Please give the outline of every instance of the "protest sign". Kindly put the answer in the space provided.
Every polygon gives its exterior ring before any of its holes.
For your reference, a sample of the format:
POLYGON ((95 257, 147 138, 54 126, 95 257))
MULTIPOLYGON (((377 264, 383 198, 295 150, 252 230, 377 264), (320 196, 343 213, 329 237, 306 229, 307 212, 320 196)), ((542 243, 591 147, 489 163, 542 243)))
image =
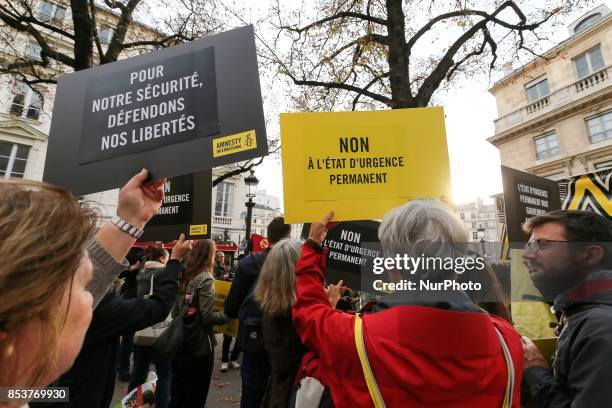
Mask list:
POLYGON ((513 169, 505 166, 501 166, 502 178, 505 206, 508 237, 510 243, 525 243, 529 238, 522 230, 522 225, 530 218, 551 211, 561 209, 558 182, 513 169))
POLYGON ((559 190, 563 209, 580 210, 585 210, 594 212, 612 220, 612 187, 610 183, 612 176, 612 169, 605 169, 589 173, 576 176, 565 179, 559 181, 559 190))
POLYGON ((148 169, 154 178, 170 177, 197 172, 267 154, 267 143, 257 65, 253 28, 248 26, 203 39, 61 76, 58 83, 48 146, 44 180, 68 188, 78 196, 119 187, 142 168, 148 169))
MULTIPOLYGON (((340 280, 344 280, 344 286, 356 290, 361 290, 362 284, 362 268, 370 264, 373 258, 383 256, 378 246, 378 231, 379 223, 375 221, 364 220, 360 221, 342 222, 327 232, 323 245, 329 249, 327 256, 325 278, 328 283, 336 283, 340 280)), ((302 233, 302 238, 307 239, 311 224, 305 224, 302 233)))
POLYGON ((139 242, 148 242, 157 241, 170 242, 177 239, 183 232, 187 239, 202 239, 210 237, 211 211, 212 171, 208 171, 171 178, 164 184, 165 196, 162 205, 156 214, 145 227, 143 235, 139 238, 139 242))
POLYGON ((280 114, 285 214, 285 222, 296 223, 317 221, 330 210, 335 210, 334 220, 344 221, 382 218, 389 209, 403 204, 411 199, 423 197, 436 197, 448 202, 451 190, 449 161, 444 128, 444 115, 441 107, 431 108, 403 109, 381 111, 280 114))
MULTIPOLYGON (((214 280, 215 292, 215 298, 213 307, 213 311, 219 312, 224 310, 224 305, 230 290, 231 286, 231 282, 220 280, 214 280)), ((213 330, 216 332, 226 334, 233 337, 237 337, 238 327, 238 319, 233 319, 228 322, 222 325, 213 326, 213 330)))

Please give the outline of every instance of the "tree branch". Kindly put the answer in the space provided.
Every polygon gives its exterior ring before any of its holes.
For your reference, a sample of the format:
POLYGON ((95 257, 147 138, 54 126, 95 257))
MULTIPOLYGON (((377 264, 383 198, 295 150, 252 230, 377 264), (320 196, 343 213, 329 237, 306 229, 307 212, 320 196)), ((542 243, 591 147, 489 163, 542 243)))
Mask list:
POLYGON ((29 16, 20 14, 16 14, 7 9, 4 5, 0 5, 0 15, 4 14, 12 18, 18 22, 22 22, 39 26, 46 29, 61 35, 69 39, 74 40, 74 35, 67 31, 63 30, 56 26, 51 24, 46 23, 35 18, 31 11, 29 16))
POLYGON ((74 66, 74 59, 51 48, 44 37, 39 30, 38 30, 30 24, 23 23, 5 13, 0 13, 0 20, 12 28, 18 31, 30 34, 37 42, 41 48, 41 53, 48 56, 69 66, 74 66))
POLYGON ((103 57, 103 52, 101 44, 98 35, 97 25, 96 18, 96 9, 95 0, 89 0, 89 5, 91 16, 92 33, 95 45, 100 59, 103 57))
POLYGON ((255 163, 250 160, 246 162, 242 165, 237 168, 238 169, 233 170, 221 175, 214 180, 213 179, 212 185, 213 187, 217 185, 223 181, 234 176, 248 171, 255 167, 261 165, 265 157, 265 156, 259 158, 255 163))
POLYGON ((286 26, 282 26, 279 28, 283 29, 300 34, 311 29, 316 26, 319 26, 327 22, 343 18, 354 18, 369 22, 374 23, 381 25, 386 26, 387 20, 371 16, 372 15, 353 12, 345 11, 347 12, 339 12, 333 15, 316 21, 306 26, 301 28, 297 28, 286 26))
POLYGON ((141 0, 129 0, 125 5, 121 3, 121 14, 116 26, 111 40, 101 62, 102 63, 114 62, 118 59, 119 55, 123 49, 123 45, 129 25, 133 22, 133 12, 134 10, 141 0))
POLYGON ((392 101, 391 99, 382 95, 372 92, 360 87, 343 83, 327 82, 308 80, 299 80, 288 73, 288 75, 296 85, 301 85, 322 87, 330 89, 340 89, 363 94, 363 95, 389 106, 391 105, 392 101))
MULTIPOLYGON (((426 106, 434 92, 444 78, 450 71, 454 72, 461 64, 465 62, 469 58, 464 58, 458 63, 454 63, 454 57, 462 45, 475 35, 478 31, 486 29, 487 23, 492 22, 517 31, 521 39, 517 47, 528 50, 523 43, 523 32, 534 30, 550 19, 553 14, 557 13, 560 9, 555 9, 543 19, 535 23, 529 24, 525 24, 526 18, 518 6, 511 1, 507 1, 501 5, 491 14, 472 10, 465 10, 468 12, 484 18, 475 24, 455 41, 438 63, 436 67, 424 81, 421 86, 416 97, 417 101, 417 106, 426 106), (507 8, 511 8, 521 20, 518 24, 512 24, 499 20, 496 16, 507 8)), ((484 51, 484 44, 490 44, 495 42, 490 36, 488 30, 486 30, 481 53, 484 51)), ((496 52, 496 46, 492 46, 493 57, 492 65, 497 57, 496 52)), ((414 36, 410 41, 410 44, 406 44, 408 53, 410 52, 410 48, 414 43, 414 36)), ((445 16, 444 14, 433 20, 441 21, 439 18, 445 16)), ((424 27, 431 26, 430 23, 424 27)))
POLYGON ((88 3, 81 0, 70 0, 71 9, 72 13, 73 25, 75 33, 74 48, 74 63, 73 67, 76 71, 88 68, 93 65, 93 35, 88 3))
MULTIPOLYGON (((374 78, 367 84, 362 88, 363 91, 367 91, 372 85, 378 81, 380 81, 382 78, 389 77, 390 73, 391 72, 386 72, 380 75, 379 75, 374 78)), ((354 99, 352 103, 352 110, 355 110, 358 102, 360 98, 363 94, 363 92, 358 92, 354 99)))

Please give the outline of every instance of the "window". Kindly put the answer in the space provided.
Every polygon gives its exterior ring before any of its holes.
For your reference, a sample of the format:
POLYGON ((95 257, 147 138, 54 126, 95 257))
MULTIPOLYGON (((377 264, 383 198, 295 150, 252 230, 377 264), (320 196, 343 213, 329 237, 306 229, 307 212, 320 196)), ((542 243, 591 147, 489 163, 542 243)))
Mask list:
POLYGON ((460 218, 461 220, 465 220, 465 214, 464 212, 460 212, 460 218))
POLYGON ((231 213, 231 205, 233 185, 230 183, 225 182, 221 182, 217 187, 216 197, 215 212, 215 216, 229 217, 231 213))
POLYGON ((557 155, 559 152, 559 147, 557 141, 556 134, 553 132, 546 135, 534 139, 536 151, 536 159, 539 160, 557 155))
POLYGON ((41 53, 42 49, 38 43, 39 42, 33 41, 26 46, 25 55, 27 59, 35 61, 42 61, 41 53))
POLYGON ((10 108, 10 114, 21 117, 25 117, 29 119, 38 120, 42 106, 42 102, 39 94, 33 91, 29 86, 24 83, 20 82, 17 87, 17 89, 10 108))
POLYGON ((478 233, 475 231, 472 232, 472 237, 474 240, 478 240, 478 233))
POLYGON ((114 29, 110 27, 103 27, 98 33, 98 37, 101 43, 105 44, 109 44, 112 38, 114 31, 114 29))
POLYGON ((529 103, 533 102, 549 94, 549 88, 548 83, 546 78, 536 83, 526 87, 526 90, 529 103))
POLYGON ((608 160, 608 161, 597 163, 596 162, 594 166, 596 170, 601 170, 606 169, 612 167, 612 160, 608 160))
POLYGON ((592 73, 604 68, 604 63, 600 45, 574 58, 574 63, 576 70, 577 77, 580 79, 586 77, 592 73))
POLYGON ((477 217, 476 212, 471 212, 471 217, 472 219, 476 219, 477 217))
POLYGON ((4 177, 6 178, 10 177, 23 178, 25 171, 30 148, 30 146, 0 141, 0 177, 4 177))
POLYGON ((51 3, 47 1, 41 1, 38 8, 36 17, 40 20, 44 22, 49 22, 57 25, 61 25, 65 16, 66 10, 64 7, 51 3))
POLYGON ((578 24, 576 25, 574 29, 574 33, 577 33, 584 30, 590 26, 594 24, 601 19, 602 15, 601 13, 596 13, 594 14, 589 16, 584 19, 578 24))
POLYGON ((603 114, 586 120, 589 137, 591 143, 596 143, 612 138, 612 110, 603 114))
POLYGON ((476 222, 472 222, 471 225, 472 223, 472 228, 477 228, 476 222))

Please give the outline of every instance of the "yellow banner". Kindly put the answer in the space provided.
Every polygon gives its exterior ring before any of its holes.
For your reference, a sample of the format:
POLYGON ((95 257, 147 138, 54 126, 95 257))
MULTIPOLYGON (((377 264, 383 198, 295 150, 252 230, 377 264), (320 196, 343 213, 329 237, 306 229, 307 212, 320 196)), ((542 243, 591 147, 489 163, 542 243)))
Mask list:
POLYGON ((247 150, 255 149, 257 147, 256 134, 255 130, 252 130, 228 136, 217 138, 212 140, 213 148, 213 157, 218 157, 227 155, 247 150))
POLYGON ((285 222, 296 223, 318 221, 330 210, 335 210, 337 221, 375 219, 382 218, 387 211, 415 198, 436 197, 449 202, 451 189, 449 160, 444 125, 444 114, 442 107, 358 112, 301 113, 280 114, 284 193, 285 222))
MULTIPOLYGON (((213 311, 223 311, 225 302, 230 290, 231 286, 231 282, 220 280, 214 280, 215 292, 215 299, 213 309, 213 311)), ((238 319, 232 319, 227 323, 223 325, 218 325, 213 327, 213 331, 229 335, 233 337, 237 337, 238 327, 238 319)))
POLYGON ((200 224, 198 225, 190 225, 189 234, 190 235, 203 235, 207 234, 207 224, 200 224))

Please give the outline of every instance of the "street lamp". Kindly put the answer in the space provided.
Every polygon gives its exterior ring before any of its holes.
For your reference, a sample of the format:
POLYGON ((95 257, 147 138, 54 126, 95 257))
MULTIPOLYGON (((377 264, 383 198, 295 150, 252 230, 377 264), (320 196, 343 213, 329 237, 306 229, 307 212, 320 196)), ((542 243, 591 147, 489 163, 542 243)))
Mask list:
POLYGON ((259 181, 254 174, 254 170, 250 170, 250 175, 244 178, 244 181, 247 187, 247 192, 246 196, 248 200, 245 204, 247 208, 246 223, 246 233, 245 237, 247 245, 246 246, 245 252, 247 255, 251 247, 251 232, 252 214, 252 210, 255 205, 252 199, 255 197, 256 188, 259 182, 259 181))
POLYGON ((477 236, 479 240, 481 245, 481 250, 484 257, 486 255, 485 248, 485 229, 484 229, 481 224, 480 226, 477 230, 477 236))

